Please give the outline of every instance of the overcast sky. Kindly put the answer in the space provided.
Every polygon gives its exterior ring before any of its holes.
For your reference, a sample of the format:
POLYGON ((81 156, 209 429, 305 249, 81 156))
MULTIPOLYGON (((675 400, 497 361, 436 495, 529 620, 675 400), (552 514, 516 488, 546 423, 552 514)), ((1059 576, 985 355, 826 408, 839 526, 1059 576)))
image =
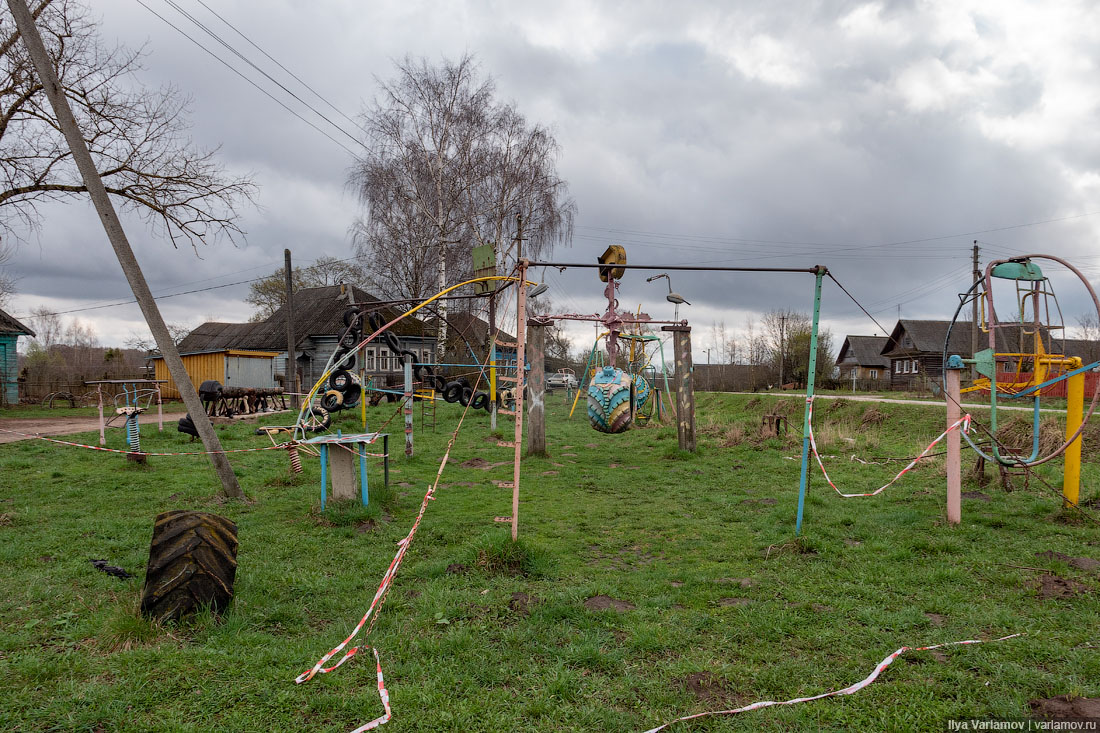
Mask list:
MULTIPOLYGON (((353 118, 405 55, 456 59, 468 51, 526 117, 552 127, 563 150, 558 165, 579 207, 573 244, 554 253, 560 261, 592 261, 610 243, 626 244, 630 262, 795 267, 825 264, 888 330, 902 317, 948 319, 970 280, 971 241, 979 239, 983 260, 1034 251, 1068 257, 1094 280, 1100 271, 1100 73, 1100 11, 1094 2, 639 2, 349 2, 207 2, 234 27, 353 118)), ((135 0, 97 0, 104 40, 148 49, 142 83, 175 86, 193 98, 193 137, 202 146, 220 146, 221 161, 232 171, 252 173, 260 187, 259 208, 245 213, 246 244, 175 250, 132 218, 126 228, 156 295, 257 278, 281 265, 284 246, 303 264, 321 255, 351 256, 348 228, 360 210, 344 184, 353 159, 348 151, 278 106, 135 0)), ((90 204, 51 205, 44 225, 21 246, 10 268, 20 281, 10 312, 18 316, 41 304, 62 311, 129 300, 129 290, 90 204)), ((673 287, 693 304, 680 310, 695 326, 695 359, 705 361, 712 323, 723 321, 733 333, 763 309, 811 309, 813 276, 672 273, 673 287)), ((167 321, 195 325, 204 320, 247 320, 246 284, 160 300, 167 321)), ((241 52, 352 132, 353 126, 293 81, 196 0, 175 0, 241 52)), ((591 269, 548 274, 554 300, 565 311, 601 310, 601 285, 591 269)), ((93 325, 106 346, 147 331, 135 305, 70 313, 93 325)), ((839 344, 845 333, 872 334, 879 330, 832 284, 825 285, 822 319, 839 344)), ((622 282, 621 303, 670 319, 665 285, 632 271, 622 282)), ((150 8, 211 49, 217 44, 164 0, 144 0, 150 8)), ((1069 324, 1086 310, 1083 291, 1070 280, 1055 280, 1069 324)), ((353 150, 355 144, 268 83, 270 92, 353 150)), ((575 330, 579 342, 591 339, 591 327, 575 330)), ((262 83, 241 61, 231 65, 262 83)))

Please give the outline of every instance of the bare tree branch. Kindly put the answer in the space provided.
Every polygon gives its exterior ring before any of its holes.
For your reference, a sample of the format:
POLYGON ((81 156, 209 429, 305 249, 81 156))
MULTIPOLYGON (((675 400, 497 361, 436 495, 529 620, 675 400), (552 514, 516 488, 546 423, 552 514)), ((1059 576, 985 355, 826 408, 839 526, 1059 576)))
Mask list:
MULTIPOLYGON (((216 150, 198 150, 188 137, 187 101, 173 88, 150 90, 135 84, 132 77, 140 70, 141 51, 102 45, 96 23, 76 0, 43 0, 33 11, 54 66, 109 193, 126 209, 138 212, 177 247, 182 241, 194 246, 224 237, 232 241, 243 234, 237 223, 239 205, 252 202, 256 185, 247 177, 230 177, 215 158, 216 150)), ((24 48, 6 7, 0 17, 0 32, 11 28, 13 32, 0 38, 0 229, 7 234, 39 224, 38 204, 51 200, 66 199, 86 192, 24 48)))

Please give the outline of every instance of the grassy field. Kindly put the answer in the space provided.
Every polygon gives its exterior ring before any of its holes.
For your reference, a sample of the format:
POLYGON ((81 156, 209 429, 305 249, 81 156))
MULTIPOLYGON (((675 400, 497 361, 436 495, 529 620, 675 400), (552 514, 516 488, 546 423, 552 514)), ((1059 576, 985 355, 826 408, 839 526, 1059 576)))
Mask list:
MULTIPOLYGON (((941 457, 923 464, 877 498, 841 499, 814 472, 801 540, 794 537, 802 401, 704 393, 698 400, 700 452, 689 456, 678 451, 674 426, 649 426, 614 437, 595 433, 580 414, 570 421, 560 392, 550 399, 549 458, 525 460, 519 548, 493 516, 510 514, 510 492, 491 483, 510 476, 509 452, 495 445, 482 412, 469 418, 370 641, 379 648, 394 711, 391 731, 640 731, 684 714, 836 690, 865 677, 884 656, 901 646, 1027 633, 1017 640, 904 655, 866 690, 844 697, 683 724, 672 730, 945 730, 947 718, 1028 716, 1028 700, 1063 695, 1100 696, 1100 576, 1045 551, 1100 560, 1100 525, 1068 511, 1036 479, 1011 491, 964 482, 963 525, 953 529, 944 521, 945 476, 941 457), (760 441, 756 434, 764 410, 790 403, 792 437, 760 441)), ((381 714, 372 661, 366 655, 302 686, 292 680, 342 639, 365 611, 434 474, 459 408, 441 404, 437 431, 421 431, 418 408, 415 458, 394 457, 389 494, 381 490, 381 469, 373 464, 371 508, 338 507, 319 513, 319 462, 306 458, 306 474, 292 479, 281 451, 231 456, 251 503, 217 503, 213 473, 203 458, 153 458, 144 468, 113 455, 38 442, 0 445, 0 673, 5 681, 0 724, 14 731, 347 731, 381 714), (238 522, 240 544, 236 599, 224 616, 203 615, 176 627, 148 623, 136 612, 154 515, 177 507, 215 511, 238 522), (139 576, 124 582, 96 570, 88 560, 105 559, 139 576)), ((942 429, 942 412, 925 406, 821 402, 814 422, 833 477, 846 492, 876 489, 905 464, 864 465, 848 459, 914 456, 942 429)), ((176 432, 159 433, 145 425, 142 446, 149 451, 197 450, 176 432)), ((217 427, 227 449, 264 446, 247 423, 217 427)), ((1096 517, 1100 465, 1086 463, 1082 498, 1096 517)), ((1060 460, 1039 472, 1060 488, 1060 460)), ((391 415, 385 403, 369 412, 372 427, 391 415)), ((356 430, 350 415, 338 427, 356 430)))

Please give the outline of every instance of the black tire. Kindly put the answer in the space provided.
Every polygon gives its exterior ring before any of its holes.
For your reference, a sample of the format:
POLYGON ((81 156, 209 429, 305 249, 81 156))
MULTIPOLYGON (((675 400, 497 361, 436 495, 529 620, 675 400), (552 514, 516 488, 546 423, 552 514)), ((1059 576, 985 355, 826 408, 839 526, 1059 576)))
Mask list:
POLYGON ((390 329, 382 333, 383 340, 393 354, 396 355, 400 353, 402 349, 400 341, 397 337, 390 329))
POLYGON ((328 428, 331 424, 332 420, 331 415, 324 407, 312 406, 306 410, 306 419, 304 425, 307 432, 318 432, 328 428))
POLYGON ((446 377, 439 375, 434 375, 434 386, 435 390, 440 392, 444 392, 448 384, 446 377))
POLYGON ((416 354, 412 351, 403 349, 399 353, 399 361, 402 366, 406 363, 407 360, 411 360, 411 363, 415 365, 417 364, 418 358, 416 354))
POLYGON ((177 620, 208 605, 216 612, 224 610, 232 600, 237 563, 237 526, 224 517, 204 512, 175 510, 159 514, 155 520, 145 581, 142 593, 141 610, 144 615, 164 621, 177 620))
POLYGON ((194 437, 198 437, 197 429, 189 413, 177 421, 177 431, 194 437))
POLYGON ((342 349, 351 350, 355 350, 362 339, 361 333, 357 330, 350 330, 343 333, 339 342, 342 349))
POLYGON ((482 392, 476 392, 470 402, 470 407, 475 410, 482 409, 489 410, 490 406, 490 401, 488 393, 482 392))
POLYGON ((459 398, 459 403, 464 407, 469 406, 474 394, 473 388, 468 387, 464 387, 461 392, 459 398))
POLYGON ((349 354, 349 349, 340 348, 335 353, 333 363, 338 369, 349 370, 354 369, 356 364, 356 357, 354 352, 350 352, 350 356, 345 359, 343 358, 349 354))
POLYGON ((357 406, 362 396, 362 387, 357 383, 352 383, 344 392, 344 396, 343 409, 348 409, 357 406))
POLYGON ((341 392, 342 393, 346 392, 349 387, 353 382, 352 376, 346 369, 339 369, 331 374, 328 381, 329 389, 341 392))
MULTIPOLYGON (((353 324, 361 322, 361 313, 358 308, 347 308, 343 314, 343 322, 345 326, 350 328, 353 324)), ((362 330, 357 328, 354 330, 362 330)))
POLYGON ((463 386, 461 383, 456 381, 448 383, 443 390, 443 397, 446 402, 451 403, 457 402, 462 394, 463 386))
POLYGON ((373 333, 385 325, 385 320, 380 312, 375 311, 369 314, 368 319, 368 323, 373 333))
POLYGON ((324 394, 320 401, 321 407, 330 412, 340 411, 344 406, 343 393, 337 390, 330 390, 324 394))

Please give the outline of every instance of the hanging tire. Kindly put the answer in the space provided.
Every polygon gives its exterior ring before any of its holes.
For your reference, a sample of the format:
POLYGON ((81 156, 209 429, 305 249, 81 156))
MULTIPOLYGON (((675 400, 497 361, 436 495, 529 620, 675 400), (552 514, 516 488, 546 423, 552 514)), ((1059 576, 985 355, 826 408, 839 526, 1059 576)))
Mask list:
POLYGON ((440 392, 444 392, 448 384, 446 377, 440 375, 436 375, 433 377, 434 381, 434 386, 435 390, 440 392))
POLYGON ((451 403, 457 402, 460 398, 462 393, 463 385, 458 381, 447 383, 443 391, 443 397, 446 402, 451 403))
POLYGON ((397 337, 390 329, 382 333, 383 340, 393 354, 396 355, 400 353, 402 349, 400 341, 397 337))
POLYGON ((328 381, 329 389, 338 391, 342 393, 346 391, 353 382, 352 376, 346 369, 339 369, 333 372, 328 381))
POLYGON ((385 325, 385 320, 381 313, 375 310, 368 315, 368 324, 373 332, 378 330, 385 325))
POLYGON ((343 393, 337 390, 330 390, 324 394, 320 401, 321 407, 330 412, 338 411, 344 407, 344 397, 343 393))
POLYGON ((489 398, 489 394, 484 392, 476 392, 470 402, 470 407, 475 410, 482 409, 489 411, 491 401, 489 398))
MULTIPOLYGON (((358 308, 347 308, 343 314, 343 322, 345 326, 350 328, 355 324, 359 323, 361 319, 361 313, 358 308)), ((361 330, 357 328, 354 330, 361 330)))
POLYGON ((332 419, 330 413, 322 407, 316 406, 310 406, 306 412, 304 424, 306 431, 311 432, 318 432, 328 428, 331 424, 332 419))
POLYGON ((344 392, 344 396, 343 409, 349 409, 358 405, 362 395, 362 387, 357 383, 352 382, 344 392))
POLYGON ((461 392, 459 398, 459 403, 464 407, 469 406, 474 393, 473 389, 469 387, 464 387, 461 392))
POLYGON ((349 370, 354 369, 356 364, 356 358, 355 353, 347 349, 339 348, 335 353, 333 361, 333 365, 338 369, 349 370))
POLYGON ((232 521, 220 516, 204 512, 176 510, 159 514, 155 520, 145 581, 142 593, 141 610, 144 615, 163 621, 176 620, 207 605, 217 612, 224 610, 232 600, 237 563, 237 527, 232 521))
POLYGON ((343 333, 339 342, 342 349, 355 350, 362 339, 361 332, 356 329, 346 331, 343 333))

